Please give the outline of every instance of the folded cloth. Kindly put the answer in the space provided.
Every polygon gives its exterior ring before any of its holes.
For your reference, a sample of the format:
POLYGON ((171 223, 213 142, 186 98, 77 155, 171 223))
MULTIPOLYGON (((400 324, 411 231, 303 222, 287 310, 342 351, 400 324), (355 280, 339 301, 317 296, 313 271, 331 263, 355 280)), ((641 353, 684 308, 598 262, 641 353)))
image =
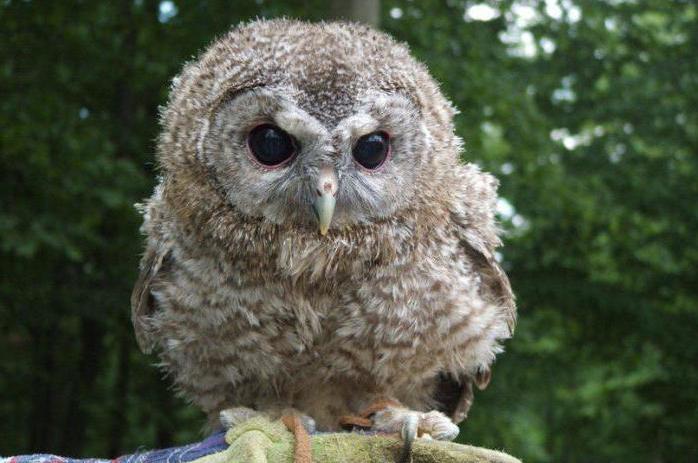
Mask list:
POLYGON ((164 449, 146 451, 122 456, 114 459, 103 459, 97 458, 79 459, 64 457, 48 454, 37 454, 0 458, 0 463, 188 463, 206 456, 224 451, 230 446, 225 439, 225 432, 220 431, 200 442, 184 446, 164 449))
MULTIPOLYGON (((293 463, 294 436, 281 421, 270 421, 263 417, 257 416, 234 427, 226 433, 222 432, 213 435, 201 442, 181 447, 135 453, 112 459, 74 459, 42 454, 18 456, 0 459, 0 463, 211 463, 293 463)), ((379 463, 395 461, 403 444, 397 437, 356 433, 316 433, 311 436, 312 458, 317 463, 379 463)), ((413 446, 413 463, 521 463, 516 459, 501 452, 453 443, 422 439, 418 439, 413 446)))

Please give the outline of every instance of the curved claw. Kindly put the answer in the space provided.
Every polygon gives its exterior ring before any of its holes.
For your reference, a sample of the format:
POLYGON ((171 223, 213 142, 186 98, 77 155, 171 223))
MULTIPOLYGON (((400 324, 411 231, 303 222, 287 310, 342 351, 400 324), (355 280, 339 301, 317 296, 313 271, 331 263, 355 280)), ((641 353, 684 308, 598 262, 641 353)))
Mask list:
POLYGON ((404 421, 401 431, 401 436, 403 440, 403 445, 398 463, 412 463, 412 450, 413 444, 417 436, 418 426, 419 422, 418 417, 414 414, 409 414, 404 421))

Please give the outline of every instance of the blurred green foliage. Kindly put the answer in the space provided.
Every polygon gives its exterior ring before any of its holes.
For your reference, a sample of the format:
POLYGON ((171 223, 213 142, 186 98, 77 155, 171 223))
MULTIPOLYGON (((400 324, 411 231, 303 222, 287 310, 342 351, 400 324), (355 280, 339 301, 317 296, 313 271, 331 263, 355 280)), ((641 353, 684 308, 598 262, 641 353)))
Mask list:
MULTIPOLYGON (((432 71, 461 112, 457 119, 458 132, 466 141, 465 159, 479 163, 502 179, 500 217, 508 235, 502 254, 519 299, 520 321, 515 338, 497 363, 491 388, 479 395, 459 439, 466 442, 503 449, 530 462, 625 461, 698 461, 698 306, 698 9, 693 1, 552 0, 487 2, 383 0, 382 27, 407 44, 432 71)), ((214 37, 243 19, 284 15, 315 20, 328 16, 326 2, 211 1, 193 2, 39 2, 7 0, 0 10, 0 324, 0 455, 42 451, 79 456, 111 456, 144 447, 159 447, 199 439, 202 416, 175 397, 149 358, 138 352, 129 322, 129 295, 142 245, 133 203, 148 195, 154 182, 154 139, 157 133, 157 108, 165 99, 170 78, 214 37)))

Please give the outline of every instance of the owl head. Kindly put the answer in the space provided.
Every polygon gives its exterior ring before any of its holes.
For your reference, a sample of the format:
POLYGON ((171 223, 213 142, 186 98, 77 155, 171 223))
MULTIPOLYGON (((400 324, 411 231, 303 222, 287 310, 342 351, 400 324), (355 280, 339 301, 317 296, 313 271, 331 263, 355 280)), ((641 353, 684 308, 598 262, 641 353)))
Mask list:
POLYGON ((237 27, 211 45, 198 59, 186 65, 182 73, 173 82, 170 99, 162 115, 164 129, 159 141, 159 157, 166 177, 186 176, 196 182, 203 182, 222 200, 242 215, 316 235, 363 224, 377 223, 447 190, 458 156, 461 141, 454 135, 452 119, 455 112, 425 68, 411 57, 407 48, 385 34, 357 24, 339 22, 313 24, 288 20, 261 20, 237 27))

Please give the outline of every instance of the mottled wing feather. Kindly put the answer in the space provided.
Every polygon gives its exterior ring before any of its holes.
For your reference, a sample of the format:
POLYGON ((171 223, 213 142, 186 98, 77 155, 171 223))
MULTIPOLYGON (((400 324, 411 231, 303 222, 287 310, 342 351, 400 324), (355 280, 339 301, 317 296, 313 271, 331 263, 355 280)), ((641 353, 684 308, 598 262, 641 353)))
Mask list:
MULTIPOLYGON (((482 290, 487 298, 502 309, 511 336, 515 328, 516 318, 516 307, 515 300, 508 278, 495 259, 494 250, 499 241, 493 233, 488 241, 475 227, 470 226, 467 219, 461 214, 454 213, 452 216, 462 248, 475 267, 475 271, 482 277, 482 290)), ((438 378, 435 394, 435 398, 447 415, 456 423, 463 421, 467 416, 470 407, 473 401, 473 383, 481 390, 486 388, 491 378, 491 369, 483 368, 473 376, 463 375, 457 378, 447 375, 442 375, 438 378)))
POLYGON ((448 416, 457 424, 463 421, 466 417, 473 400, 472 383, 469 378, 464 377, 457 379, 449 375, 441 374, 438 378, 434 396, 438 409, 448 416))
POLYGON ((461 242, 466 254, 471 260, 475 267, 477 273, 481 276, 483 285, 482 289, 486 291, 492 302, 500 307, 505 316, 510 336, 514 332, 516 321, 516 307, 515 300, 508 277, 498 264, 494 255, 494 245, 486 242, 475 229, 465 229, 461 236, 461 242))
POLYGON ((140 265, 140 273, 133 289, 131 297, 132 321, 137 341, 140 348, 144 353, 149 353, 153 350, 154 342, 150 335, 149 322, 150 318, 155 310, 155 301, 151 291, 153 282, 156 278, 163 267, 163 263, 167 260, 170 252, 170 247, 162 244, 156 245, 148 245, 140 265))
POLYGON ((491 370, 488 368, 478 371, 474 378, 466 375, 456 378, 446 374, 442 374, 438 377, 435 391, 434 398, 440 410, 452 419, 457 424, 466 419, 474 398, 473 389, 473 385, 482 390, 486 388, 489 383, 491 376, 491 370))

